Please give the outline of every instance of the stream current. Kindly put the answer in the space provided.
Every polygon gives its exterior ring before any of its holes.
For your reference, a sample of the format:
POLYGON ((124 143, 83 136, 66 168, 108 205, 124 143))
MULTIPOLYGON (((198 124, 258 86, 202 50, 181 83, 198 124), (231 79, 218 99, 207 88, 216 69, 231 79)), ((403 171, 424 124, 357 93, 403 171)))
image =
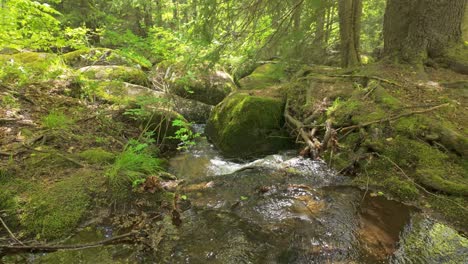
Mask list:
MULTIPOLYGON (((157 252, 141 252, 133 245, 118 245, 75 251, 22 256, 24 261, 30 263, 219 263, 358 263, 468 263, 468 241, 452 230, 421 214, 417 209, 386 198, 382 194, 350 187, 349 178, 338 175, 327 167, 323 162, 298 157, 294 151, 275 154, 254 161, 246 162, 225 159, 203 136, 194 147, 170 159, 170 172, 185 181, 183 192, 190 204, 181 213, 182 224, 178 227, 172 227, 160 241, 157 252), (422 240, 412 246, 413 240, 422 240)), ((79 232, 67 242, 72 243, 84 243, 112 237, 114 231, 107 225, 93 224, 79 232)), ((12 259, 11 263, 19 263, 12 259)))

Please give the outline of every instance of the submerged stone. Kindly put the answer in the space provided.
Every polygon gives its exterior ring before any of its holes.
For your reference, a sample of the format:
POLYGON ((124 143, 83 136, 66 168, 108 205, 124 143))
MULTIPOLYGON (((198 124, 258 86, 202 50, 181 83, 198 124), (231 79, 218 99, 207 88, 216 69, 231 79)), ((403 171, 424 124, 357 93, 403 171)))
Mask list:
POLYGON ((227 98, 213 110, 207 125, 206 130, 207 135, 213 142, 226 156, 244 158, 252 157, 258 155, 273 153, 291 147, 291 139, 283 128, 284 122, 283 116, 284 106, 284 102, 280 99, 256 96, 252 96, 247 93, 235 93, 227 98))

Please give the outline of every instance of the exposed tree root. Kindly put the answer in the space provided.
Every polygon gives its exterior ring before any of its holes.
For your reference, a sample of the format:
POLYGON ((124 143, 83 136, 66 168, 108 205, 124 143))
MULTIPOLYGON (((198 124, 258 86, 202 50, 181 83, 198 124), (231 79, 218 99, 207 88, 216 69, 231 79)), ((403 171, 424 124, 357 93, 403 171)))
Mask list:
POLYGON ((375 76, 359 75, 329 75, 330 77, 345 78, 364 78, 376 80, 381 82, 385 83, 399 87, 403 87, 403 85, 391 80, 389 80, 379 77, 375 76))

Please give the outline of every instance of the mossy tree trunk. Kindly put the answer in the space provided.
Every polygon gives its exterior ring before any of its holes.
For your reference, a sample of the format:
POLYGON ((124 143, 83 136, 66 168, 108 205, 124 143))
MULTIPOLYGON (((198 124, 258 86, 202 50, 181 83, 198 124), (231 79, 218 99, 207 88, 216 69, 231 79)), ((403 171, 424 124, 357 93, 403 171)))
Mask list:
POLYGON ((360 41, 360 30, 362 11, 362 0, 339 0, 338 5, 340 27, 341 47, 341 61, 342 67, 351 67, 356 66, 360 64, 360 57, 359 53, 360 41))
POLYGON ((387 57, 391 58, 397 62, 403 61, 416 65, 420 65, 428 59, 440 58, 446 56, 452 48, 462 44, 462 32, 461 27, 464 15, 467 0, 388 0, 385 14, 384 25, 384 52, 387 57))

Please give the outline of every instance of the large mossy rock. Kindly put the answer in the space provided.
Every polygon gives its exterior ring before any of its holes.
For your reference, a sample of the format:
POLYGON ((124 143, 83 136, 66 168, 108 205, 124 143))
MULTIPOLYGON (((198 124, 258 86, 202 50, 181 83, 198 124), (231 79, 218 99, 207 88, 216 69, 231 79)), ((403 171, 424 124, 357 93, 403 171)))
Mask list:
POLYGON ((95 65, 97 66, 89 66, 81 68, 78 71, 85 77, 89 79, 109 81, 121 81, 144 86, 148 84, 148 79, 146 74, 141 70, 137 68, 132 67, 120 66, 113 65, 109 66, 95 65))
POLYGON ((127 56, 120 51, 104 48, 87 48, 74 51, 61 55, 61 57, 66 64, 71 66, 75 68, 81 68, 86 66, 101 65, 116 65, 132 67, 141 68, 150 68, 151 65, 140 62, 134 59, 127 56))
POLYGON ((158 91, 146 87, 125 82, 115 81, 105 81, 91 80, 87 85, 92 87, 95 98, 112 104, 123 105, 131 105, 135 103, 143 104, 160 105, 165 106, 162 108, 167 108, 182 115, 188 122, 202 123, 206 123, 213 108, 213 106, 197 101, 183 98, 179 96, 158 91))
POLYGON ((147 87, 130 83, 119 81, 114 81, 106 80, 102 81, 98 80, 87 80, 85 85, 82 84, 82 93, 85 90, 92 90, 92 94, 95 98, 99 100, 104 101, 115 104, 127 104, 138 100, 143 97, 150 98, 161 98, 165 97, 165 93, 158 91, 153 90, 147 87))
POLYGON ((178 78, 174 79, 170 87, 170 92, 181 97, 201 102, 210 105, 217 105, 232 92, 236 90, 237 88, 231 76, 227 73, 220 71, 215 71, 217 72, 203 74, 194 78, 178 78))
POLYGON ((285 66, 282 64, 264 64, 256 69, 253 73, 246 77, 242 78, 239 82, 242 90, 253 90, 264 89, 276 85, 280 84, 282 80, 284 80, 286 76, 285 71, 285 66))
POLYGON ((467 263, 468 257, 468 239, 462 236, 455 230, 443 224, 427 219, 422 219, 418 216, 413 219, 411 225, 409 225, 403 233, 400 243, 400 247, 395 253, 390 263, 467 263))
POLYGON ((273 153, 291 147, 291 140, 286 132, 282 129, 284 122, 283 115, 284 107, 284 103, 281 99, 256 96, 252 96, 247 93, 243 93, 239 92, 231 95, 224 100, 221 104, 217 105, 213 111, 207 124, 206 131, 207 135, 220 150, 228 157, 247 158, 259 155, 273 153))

